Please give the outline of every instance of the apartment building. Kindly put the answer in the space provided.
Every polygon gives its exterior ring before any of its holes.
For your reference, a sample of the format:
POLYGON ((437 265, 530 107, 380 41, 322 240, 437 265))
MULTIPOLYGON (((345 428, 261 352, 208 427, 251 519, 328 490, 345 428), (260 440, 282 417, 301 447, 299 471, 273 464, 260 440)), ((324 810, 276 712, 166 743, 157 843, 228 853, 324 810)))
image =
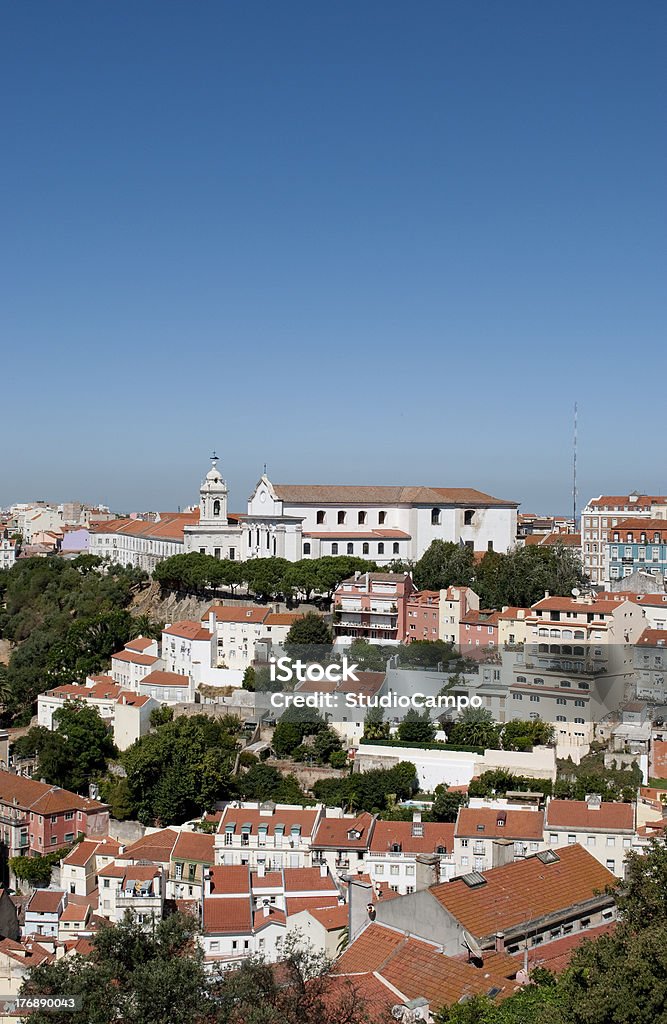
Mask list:
POLYGON ((59 920, 67 904, 67 895, 65 891, 37 888, 33 892, 26 906, 23 930, 23 936, 39 936, 56 939, 58 935, 59 920))
POLYGON ((498 648, 498 626, 500 612, 493 609, 471 609, 460 619, 458 644, 462 655, 466 657, 473 657, 498 648))
POLYGON ((605 545, 605 557, 609 572, 609 577, 612 582, 632 575, 637 572, 651 573, 662 580, 667 574, 667 520, 648 518, 630 518, 619 521, 615 526, 608 529, 608 538, 605 545))
POLYGON ((635 697, 639 700, 645 700, 659 704, 667 701, 667 629, 647 629, 643 631, 634 648, 635 697))
POLYGON ((205 872, 215 863, 214 836, 206 833, 181 831, 170 854, 169 873, 167 884, 167 896, 173 899, 202 899, 205 872))
POLYGON ((103 720, 108 724, 113 724, 116 704, 122 691, 121 686, 114 683, 110 676, 87 677, 85 685, 69 684, 62 685, 39 695, 37 702, 37 714, 38 724, 51 731, 55 728, 54 715, 70 701, 79 701, 88 707, 95 709, 103 720))
POLYGON ((401 643, 406 635, 406 599, 416 592, 410 574, 380 573, 358 573, 340 583, 333 595, 334 617, 334 633, 336 638, 345 643, 350 643, 356 639, 363 639, 372 643, 389 645, 401 643))
POLYGON ((140 864, 121 866, 115 861, 98 870, 99 891, 98 914, 115 923, 122 921, 126 913, 130 914, 138 924, 148 931, 163 917, 165 896, 164 874, 161 866, 149 864, 140 864))
POLYGON ((124 645, 123 651, 116 652, 111 658, 111 675, 113 682, 124 689, 137 693, 142 679, 152 671, 162 667, 162 662, 159 656, 157 641, 142 637, 138 637, 124 645))
POLYGON ((635 828, 635 809, 634 804, 605 802, 597 795, 591 795, 584 801, 551 799, 547 806, 545 818, 545 840, 550 850, 562 851, 565 847, 578 844, 615 876, 622 877, 624 872, 624 863, 627 853, 632 847, 635 828))
POLYGON ((313 861, 326 863, 332 876, 339 878, 349 872, 354 873, 363 868, 368 854, 375 824, 373 816, 366 811, 356 815, 344 815, 340 809, 327 809, 325 814, 320 820, 312 844, 313 861))
POLYGON ((461 620, 471 611, 479 610, 479 597, 470 587, 451 586, 439 592, 439 606, 438 639, 454 644, 459 644, 461 620))
POLYGON ((502 807, 463 807, 459 810, 454 832, 454 854, 456 874, 474 871, 483 872, 491 868, 525 857, 542 849, 544 844, 544 813, 536 809, 513 809, 502 807))
POLYGON ((664 519, 667 515, 667 497, 645 495, 634 492, 627 495, 602 495, 590 500, 582 512, 581 523, 581 548, 584 573, 589 577, 594 586, 599 587, 608 585, 610 578, 606 544, 609 538, 609 531, 625 519, 632 518, 659 518, 664 519))
POLYGON ((313 866, 313 840, 324 811, 323 805, 307 808, 272 803, 239 802, 225 807, 215 837, 215 864, 228 866, 247 865, 255 869, 262 865, 266 871, 276 871, 285 867, 296 868, 313 866))
POLYGON ((97 871, 111 863, 118 854, 121 848, 118 842, 110 837, 106 836, 98 842, 94 840, 83 840, 75 845, 60 862, 60 883, 67 894, 85 897, 91 895, 97 887, 97 871))
POLYGON ((420 813, 415 811, 412 822, 400 821, 376 821, 365 861, 366 870, 375 888, 388 889, 401 895, 407 894, 452 877, 455 873, 454 844, 454 823, 444 823, 422 822, 420 813))
POLYGON ((402 638, 404 642, 409 643, 416 640, 433 642, 439 638, 439 615, 440 591, 424 591, 409 593, 405 599, 404 619, 405 623, 405 632, 402 638))

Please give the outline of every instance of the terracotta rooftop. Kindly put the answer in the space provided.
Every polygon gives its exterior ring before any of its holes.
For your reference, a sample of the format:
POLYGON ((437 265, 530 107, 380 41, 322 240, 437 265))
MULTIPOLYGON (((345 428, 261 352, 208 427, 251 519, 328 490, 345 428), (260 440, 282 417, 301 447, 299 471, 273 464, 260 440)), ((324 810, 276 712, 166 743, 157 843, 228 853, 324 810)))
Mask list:
POLYGON ((26 913, 51 914, 57 913, 63 900, 66 895, 64 891, 43 889, 36 889, 33 894, 26 908, 26 913))
POLYGON ((231 898, 227 899, 223 897, 213 899, 209 898, 204 900, 203 913, 203 932, 210 934, 223 934, 250 933, 252 929, 251 901, 249 895, 247 899, 239 898, 231 898))
POLYGON ((634 831, 634 811, 632 803, 602 802, 597 809, 589 807, 586 801, 552 799, 547 806, 545 828, 557 827, 590 830, 621 830, 634 831))
POLYGON ((258 808, 234 807, 228 805, 224 810, 217 832, 225 833, 227 825, 235 824, 235 833, 240 835, 243 825, 250 824, 250 834, 257 836, 259 825, 267 827, 267 835, 274 837, 276 826, 283 825, 286 839, 289 840, 292 826, 300 825, 302 837, 310 836, 319 814, 319 810, 307 808, 287 809, 278 807, 269 814, 262 813, 258 808))
POLYGON ((139 636, 125 644, 125 649, 133 651, 142 652, 152 645, 155 641, 149 638, 143 636, 139 636))
POLYGON ((343 817, 339 818, 331 817, 322 818, 316 832, 313 842, 313 848, 339 850, 349 849, 356 850, 362 850, 368 848, 373 824, 373 816, 367 812, 363 812, 355 818, 343 817), (351 831, 360 833, 360 838, 352 838, 348 835, 351 831))
MULTIPOLYGON (((222 896, 226 894, 250 894, 250 873, 247 865, 213 865, 211 869, 211 895, 222 896)), ((209 898, 204 902, 208 902, 209 898)))
POLYGON ((352 504, 371 504, 408 505, 417 504, 489 507, 494 506, 516 508, 518 503, 497 498, 473 488, 449 488, 422 486, 352 485, 307 485, 273 484, 273 489, 278 498, 286 502, 310 504, 314 503, 347 505, 352 504))
POLYGON ((499 931, 506 931, 546 915, 559 912, 592 899, 598 893, 603 893, 607 887, 615 887, 619 880, 580 845, 574 844, 558 849, 554 863, 546 863, 541 859, 545 854, 536 854, 521 860, 484 872, 482 884, 471 887, 461 878, 431 887, 429 891, 438 902, 478 939, 492 936, 499 931))
POLYGON ((59 922, 85 922, 89 914, 91 909, 89 905, 81 905, 69 903, 59 918, 59 922))
POLYGON ((193 832, 181 832, 178 836, 171 855, 171 861, 177 861, 182 860, 210 864, 214 864, 214 835, 205 833, 193 832))
POLYGON ((643 632, 636 643, 637 646, 662 647, 667 647, 667 630, 647 628, 643 632))
POLYGON ((179 835, 175 829, 166 828, 145 835, 134 843, 126 847, 122 855, 119 855, 119 859, 128 860, 145 860, 163 864, 169 863, 171 854, 179 835))
POLYGON ((147 666, 154 664, 159 659, 154 655, 149 655, 127 650, 123 650, 112 655, 112 662, 117 661, 147 666))
POLYGON ((598 939, 603 935, 612 934, 617 926, 617 922, 611 922, 581 931, 530 949, 528 955, 529 971, 539 966, 547 969, 557 975, 567 968, 574 953, 584 942, 598 939))
POLYGON ((258 607, 250 605, 238 605, 232 606, 212 605, 207 610, 201 620, 205 622, 210 614, 214 614, 217 621, 224 622, 238 622, 261 623, 265 620, 271 611, 266 607, 258 607))
POLYGON ((462 807, 459 811, 455 834, 459 837, 524 839, 542 841, 544 829, 544 813, 533 810, 478 808, 462 807))
POLYGON ((423 835, 413 835, 413 822, 397 821, 376 821, 370 847, 371 854, 383 854, 390 850, 393 845, 400 844, 402 853, 425 854, 435 854, 439 847, 444 847, 447 854, 453 852, 455 824, 449 823, 421 822, 423 835))
POLYGON ((208 629, 203 628, 199 622, 188 620, 182 620, 173 623, 163 629, 163 634, 165 634, 195 641, 198 640, 209 641, 212 636, 208 629))
POLYGON ((145 676, 139 681, 139 686, 158 686, 182 688, 190 686, 190 677, 173 672, 162 670, 154 670, 145 676))

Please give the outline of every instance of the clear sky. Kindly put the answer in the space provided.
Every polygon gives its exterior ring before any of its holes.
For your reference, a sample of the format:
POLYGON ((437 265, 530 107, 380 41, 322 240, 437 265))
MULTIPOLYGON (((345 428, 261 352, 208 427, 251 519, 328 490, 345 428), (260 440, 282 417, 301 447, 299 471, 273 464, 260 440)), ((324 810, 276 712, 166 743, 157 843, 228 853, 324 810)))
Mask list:
POLYGON ((171 508, 194 501, 212 446, 218 450, 234 508, 241 511, 264 462, 276 482, 387 483, 471 486, 520 501, 525 511, 567 511, 571 506, 571 406, 580 402, 579 496, 636 489, 667 493, 665 453, 666 5, 662 2, 483 0, 296 2, 35 0, 28 4, 5 1, 0 7, 1 154, 0 159, 0 306, 2 403, 0 505, 33 498, 101 500, 116 508, 171 508))

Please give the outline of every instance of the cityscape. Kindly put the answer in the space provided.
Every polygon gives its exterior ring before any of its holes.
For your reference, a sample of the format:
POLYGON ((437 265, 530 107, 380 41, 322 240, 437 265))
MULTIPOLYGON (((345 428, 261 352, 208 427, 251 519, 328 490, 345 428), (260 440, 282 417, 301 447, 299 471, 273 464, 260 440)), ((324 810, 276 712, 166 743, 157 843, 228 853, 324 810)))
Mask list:
POLYGON ((237 4, 224 0, 10 5, 0 0, 4 123, 1 271, 3 421, 0 466, 0 1024, 667 1024, 667 488, 661 384, 665 374, 665 5, 656 3, 464 4, 447 0, 237 4))

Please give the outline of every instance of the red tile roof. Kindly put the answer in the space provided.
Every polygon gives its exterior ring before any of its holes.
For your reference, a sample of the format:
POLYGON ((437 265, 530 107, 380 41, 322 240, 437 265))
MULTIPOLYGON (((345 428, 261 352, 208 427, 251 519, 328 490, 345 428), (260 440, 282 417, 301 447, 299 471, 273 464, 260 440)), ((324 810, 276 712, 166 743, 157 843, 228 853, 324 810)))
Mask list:
POLYGON ((274 491, 280 500, 290 503, 305 504, 317 503, 346 505, 353 504, 426 504, 469 505, 477 507, 517 507, 517 503, 497 498, 472 488, 449 488, 422 486, 352 485, 312 485, 272 484, 274 491))
POLYGON ((368 848, 374 818, 367 812, 363 812, 355 818, 345 817, 338 818, 326 817, 321 820, 313 841, 313 848, 341 850, 345 849, 362 850, 368 848), (356 839, 347 836, 350 831, 360 832, 360 838, 356 839))
POLYGON ((481 808, 468 808, 460 808, 455 833, 459 837, 524 839, 542 841, 544 829, 544 813, 532 810, 481 808))
POLYGON ((211 640, 212 634, 197 622, 190 620, 182 620, 173 623, 163 629, 163 634, 170 635, 192 640, 202 640, 207 641, 211 640))
POLYGON ((238 622, 261 623, 265 620, 270 613, 269 609, 265 607, 258 607, 250 605, 242 606, 233 606, 211 605, 203 615, 202 621, 205 621, 212 612, 215 616, 216 620, 222 622, 238 622))
POLYGON ((155 641, 149 638, 143 636, 139 636, 125 644, 125 649, 133 651, 142 652, 152 645, 155 641))
POLYGON ((182 860, 212 865, 214 861, 214 836, 211 834, 195 832, 181 832, 177 839, 171 855, 171 861, 177 861, 182 860))
POLYGON ((286 922, 286 916, 285 911, 273 907, 269 907, 269 914, 264 914, 263 910, 255 911, 253 915, 253 928, 257 931, 272 924, 277 924, 284 925, 286 922))
POLYGON ((311 835, 319 813, 317 809, 285 809, 278 807, 271 814, 264 814, 258 808, 234 807, 228 805, 225 809, 220 821, 218 832, 224 833, 228 824, 236 823, 236 833, 240 833, 242 825, 251 824, 251 834, 257 835, 259 825, 266 825, 268 836, 274 836, 276 825, 284 825, 286 839, 289 839, 291 827, 297 825, 301 825, 301 835, 305 837, 311 835))
POLYGON ((173 672, 161 670, 154 670, 142 678, 139 683, 140 686, 154 686, 177 687, 185 688, 190 686, 190 677, 173 672))
POLYGON ((43 814, 71 810, 78 810, 90 812, 106 809, 107 805, 82 797, 77 794, 6 771, 0 769, 0 804, 14 805, 25 810, 32 810, 43 814))
POLYGON ((250 873, 247 865, 216 865, 211 868, 211 893, 215 895, 250 893, 250 873))
POLYGON ((290 897, 286 899, 286 909, 289 917, 304 910, 316 909, 326 907, 333 907, 338 906, 338 900, 336 892, 328 896, 324 895, 316 896, 312 896, 290 897))
POLYGON ((589 807, 586 801, 566 800, 553 799, 548 803, 545 828, 567 828, 587 830, 601 830, 608 831, 621 830, 632 831, 634 827, 634 812, 633 805, 628 803, 602 802, 597 810, 589 807))
POLYGON ((123 650, 112 655, 112 663, 118 661, 146 666, 152 665, 159 660, 156 656, 139 653, 133 651, 123 650))
POLYGON ((328 931, 335 931, 344 928, 348 925, 349 913, 349 908, 347 904, 341 904, 337 906, 316 908, 307 911, 328 931))
POLYGON ((643 632, 637 641, 637 646, 647 646, 654 647, 659 646, 663 647, 667 646, 667 630, 647 628, 643 632))
POLYGON ((437 901, 477 938, 493 936, 497 931, 505 931, 535 919, 586 902, 609 887, 616 887, 618 880, 579 844, 562 847, 557 852, 558 861, 545 864, 538 855, 484 872, 485 883, 471 888, 460 878, 431 887, 430 892, 437 901))
POLYGON ((41 889, 36 889, 30 899, 26 909, 26 913, 53 914, 57 913, 62 903, 65 896, 65 891, 41 889))
POLYGON ((127 847, 119 858, 125 860, 145 860, 163 864, 169 863, 172 851, 179 835, 175 829, 166 828, 145 835, 134 843, 127 847))
POLYGON ((413 822, 395 821, 377 821, 374 828, 370 849, 373 854, 386 853, 395 844, 400 844, 403 853, 424 854, 435 854, 438 847, 444 847, 447 853, 451 853, 453 849, 455 824, 451 823, 422 822, 423 836, 416 836, 412 834, 413 822))
POLYGON ((652 747, 652 775, 656 778, 663 779, 667 779, 667 741, 653 740, 652 747))
POLYGON ((319 867, 304 867, 300 868, 283 868, 284 885, 286 894, 295 893, 301 893, 305 895, 329 892, 337 894, 338 890, 332 878, 328 873, 322 877, 319 867))
POLYGON ((249 895, 247 899, 237 898, 224 899, 225 897, 204 899, 203 918, 203 930, 205 934, 241 934, 250 933, 252 928, 251 905, 249 895))
POLYGON ((91 909, 89 905, 81 905, 69 903, 59 918, 59 922, 85 922, 89 915, 91 909))

